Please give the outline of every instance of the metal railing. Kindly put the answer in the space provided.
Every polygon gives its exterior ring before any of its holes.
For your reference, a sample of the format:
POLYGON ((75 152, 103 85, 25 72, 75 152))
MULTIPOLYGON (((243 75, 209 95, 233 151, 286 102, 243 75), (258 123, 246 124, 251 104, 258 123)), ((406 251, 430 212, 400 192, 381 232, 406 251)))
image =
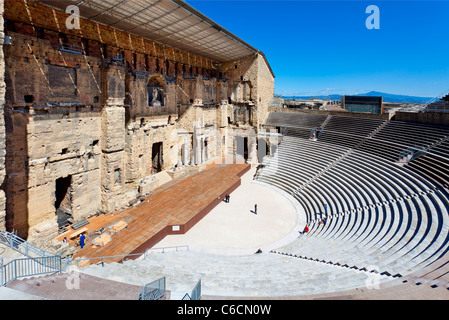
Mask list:
POLYGON ((28 257, 32 257, 53 256, 59 256, 58 254, 48 251, 42 249, 30 243, 14 234, 4 230, 0 229, 0 243, 28 257))
POLYGON ((189 250, 189 245, 182 245, 180 246, 175 246, 156 248, 149 248, 143 253, 128 254, 120 255, 107 256, 99 257, 85 258, 67 259, 67 263, 68 265, 76 263, 79 263, 83 261, 93 261, 95 264, 104 266, 107 261, 112 262, 124 262, 130 260, 134 257, 135 258, 142 257, 144 261, 150 252, 156 252, 163 253, 165 252, 174 251, 176 252, 184 250, 189 250))
MULTIPOLYGON (((2 258, 0 261, 0 286, 4 286, 17 279, 34 276, 48 274, 60 273, 68 270, 69 264, 78 263, 85 261, 98 261, 97 264, 102 264, 103 268, 108 259, 124 262, 127 257, 142 257, 146 259, 147 255, 152 252, 158 252, 162 253, 170 251, 174 251, 189 250, 189 245, 154 248, 148 249, 143 253, 97 257, 91 258, 81 258, 73 259, 44 250, 24 240, 12 233, 0 229, 0 243, 27 256, 29 258, 16 259, 4 264, 2 258), (30 255, 39 255, 34 257, 30 255)), ((139 296, 139 300, 157 300, 163 297, 166 293, 166 285, 165 276, 142 287, 142 291, 139 296)), ((200 297, 200 281, 198 290, 198 283, 192 293, 192 297, 200 297)))
POLYGON ((28 257, 29 258, 16 259, 4 264, 2 259, 0 266, 0 286, 4 286, 12 281, 20 278, 46 274, 62 272, 66 270, 68 266, 68 260, 67 258, 49 251, 44 250, 30 243, 14 234, 4 230, 0 229, 0 243, 28 257))
POLYGON ((45 257, 40 257, 17 259, 11 261, 5 264, 1 264, 0 269, 0 286, 5 286, 9 283, 20 278, 29 277, 39 275, 59 273, 65 270, 67 266, 65 260, 60 256, 43 256, 45 257))
POLYGON ((142 290, 139 296, 139 300, 158 300, 162 298, 166 293, 166 279, 167 278, 163 277, 143 286, 142 290))
POLYGON ((439 105, 435 103, 435 104, 428 105, 424 110, 424 112, 431 113, 449 113, 449 104, 447 101, 446 103, 442 103, 439 105))
POLYGON ((441 101, 448 93, 449 95, 449 90, 445 91, 434 98, 425 103, 421 108, 421 112, 445 113, 449 113, 449 108, 446 103, 443 102, 445 101, 441 101), (442 105, 438 105, 440 101, 442 105))
POLYGON ((81 54, 81 56, 84 52, 84 51, 82 47, 71 44, 64 43, 60 43, 58 46, 59 51, 71 53, 77 54, 81 54))
POLYGON ((192 291, 190 295, 187 293, 183 296, 182 300, 200 300, 201 298, 201 279, 200 279, 195 286, 192 291))
POLYGON ((200 300, 201 296, 201 279, 200 279, 195 286, 191 293, 191 300, 200 300))
POLYGON ((90 260, 98 260, 103 266, 107 260, 115 260, 113 261, 121 260, 121 262, 128 260, 127 257, 135 257, 142 256, 144 260, 148 254, 152 252, 160 252, 162 253, 170 251, 174 251, 189 250, 189 246, 187 245, 165 247, 148 249, 143 253, 129 254, 99 257, 70 259, 72 258, 62 256, 52 252, 44 250, 32 244, 10 232, 0 229, 0 243, 30 258, 37 257, 42 257, 51 256, 60 257, 65 263, 68 266, 73 263, 90 260))

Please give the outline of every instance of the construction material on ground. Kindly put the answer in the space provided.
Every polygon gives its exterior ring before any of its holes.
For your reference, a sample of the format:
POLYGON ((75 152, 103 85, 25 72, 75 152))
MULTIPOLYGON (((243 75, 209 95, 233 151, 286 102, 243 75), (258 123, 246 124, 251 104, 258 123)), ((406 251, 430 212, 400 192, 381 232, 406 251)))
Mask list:
POLYGON ((69 236, 70 239, 74 239, 75 238, 83 233, 88 231, 88 229, 89 228, 85 227, 81 229, 80 229, 69 236))
POLYGON ((117 223, 110 227, 110 234, 115 234, 119 232, 125 228, 127 227, 127 223, 124 221, 122 220, 118 222, 117 223))
POLYGON ((72 228, 75 230, 79 229, 79 228, 83 227, 88 224, 89 224, 89 221, 85 218, 81 220, 72 224, 72 228))
POLYGON ((109 242, 111 241, 111 235, 107 234, 102 234, 101 236, 97 237, 92 240, 92 243, 97 246, 103 246, 109 242))

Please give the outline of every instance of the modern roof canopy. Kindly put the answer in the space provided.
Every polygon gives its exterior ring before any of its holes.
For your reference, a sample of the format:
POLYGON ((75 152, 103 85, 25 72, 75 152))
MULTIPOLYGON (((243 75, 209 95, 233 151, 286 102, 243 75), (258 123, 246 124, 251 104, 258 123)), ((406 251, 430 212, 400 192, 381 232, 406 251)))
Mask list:
POLYGON ((38 2, 56 9, 65 11, 69 5, 77 5, 80 10, 80 17, 128 33, 153 41, 160 43, 219 62, 236 60, 257 53, 264 54, 222 27, 192 7, 182 0, 39 0, 38 2))

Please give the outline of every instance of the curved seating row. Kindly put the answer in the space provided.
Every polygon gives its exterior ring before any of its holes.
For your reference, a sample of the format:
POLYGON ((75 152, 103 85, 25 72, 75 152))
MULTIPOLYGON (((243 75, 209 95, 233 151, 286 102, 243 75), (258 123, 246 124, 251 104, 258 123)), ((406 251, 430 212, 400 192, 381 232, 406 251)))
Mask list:
POLYGON ((289 193, 304 207, 311 232, 279 250, 291 254, 298 254, 356 265, 360 267, 374 264, 392 273, 409 274, 435 262, 449 251, 449 196, 447 190, 449 156, 445 150, 449 128, 436 127, 389 121, 375 121, 338 117, 327 119, 324 132, 318 141, 308 141, 307 128, 287 128, 273 164, 276 170, 271 169, 269 162, 258 176, 258 180, 275 186, 289 193), (429 153, 413 161, 406 167, 395 165, 399 152, 414 145, 426 148, 429 153), (327 214, 328 219, 325 225, 320 223, 324 211, 323 204, 328 205, 327 214))
MULTIPOLYGON (((374 232, 353 224, 364 220, 356 215, 360 212, 372 211, 376 208, 390 206, 401 201, 409 201, 415 197, 425 197, 429 193, 434 193, 432 186, 409 177, 401 181, 400 177, 390 174, 386 170, 382 175, 372 169, 371 175, 366 169, 360 170, 360 162, 367 160, 354 155, 350 156, 312 183, 309 188, 295 192, 293 196, 308 209, 310 223, 315 218, 319 217, 323 210, 319 211, 323 203, 327 203, 329 207, 328 212, 329 216, 336 216, 337 221, 342 214, 341 222, 345 220, 344 215, 351 214, 342 228, 342 224, 337 228, 331 224, 327 224, 327 231, 320 234, 337 238, 341 237, 351 239, 350 232, 362 230, 366 240, 374 232), (360 184, 351 183, 356 176, 360 184), (380 179, 373 174, 377 174, 384 177, 380 179), (311 210, 315 210, 314 214, 310 214, 311 210)), ((425 206, 422 210, 416 202, 412 202, 413 206, 400 207, 397 211, 399 218, 389 218, 396 223, 400 222, 399 227, 405 228, 405 218, 413 219, 417 221, 423 221, 420 211, 436 213, 436 216, 428 220, 433 222, 433 225, 441 226, 448 223, 441 220, 447 216, 447 205, 445 196, 436 192, 436 196, 427 196, 427 202, 421 203, 425 206), (418 211, 418 218, 411 217, 418 211), (444 214, 439 211, 445 210, 444 214)), ((387 239, 391 243, 391 239, 384 237, 380 239, 387 239)), ((391 229, 400 235, 397 229, 391 229)), ((401 168, 392 167, 392 170, 401 168)), ((376 240, 377 244, 382 240, 376 240)), ((409 226, 412 222, 407 222, 409 226)))
POLYGON ((327 115, 305 114, 292 113, 282 112, 270 112, 267 117, 264 123, 266 126, 294 127, 311 128, 320 127, 323 123, 328 117, 327 115))

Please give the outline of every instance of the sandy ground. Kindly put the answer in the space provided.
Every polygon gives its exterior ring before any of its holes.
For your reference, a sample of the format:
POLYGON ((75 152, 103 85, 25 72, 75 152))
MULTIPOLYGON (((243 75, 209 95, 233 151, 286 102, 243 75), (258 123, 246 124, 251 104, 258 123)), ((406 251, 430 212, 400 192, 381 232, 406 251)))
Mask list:
POLYGON ((305 214, 301 207, 298 207, 297 202, 281 191, 259 182, 253 181, 256 168, 254 167, 242 177, 242 184, 231 194, 229 203, 222 202, 184 235, 169 235, 153 247, 155 248, 188 245, 190 250, 205 251, 218 254, 246 254, 253 253, 260 248, 263 252, 282 246, 296 239, 298 235, 298 231, 303 230, 305 223, 305 214), (257 203, 257 215, 253 210, 257 203))

